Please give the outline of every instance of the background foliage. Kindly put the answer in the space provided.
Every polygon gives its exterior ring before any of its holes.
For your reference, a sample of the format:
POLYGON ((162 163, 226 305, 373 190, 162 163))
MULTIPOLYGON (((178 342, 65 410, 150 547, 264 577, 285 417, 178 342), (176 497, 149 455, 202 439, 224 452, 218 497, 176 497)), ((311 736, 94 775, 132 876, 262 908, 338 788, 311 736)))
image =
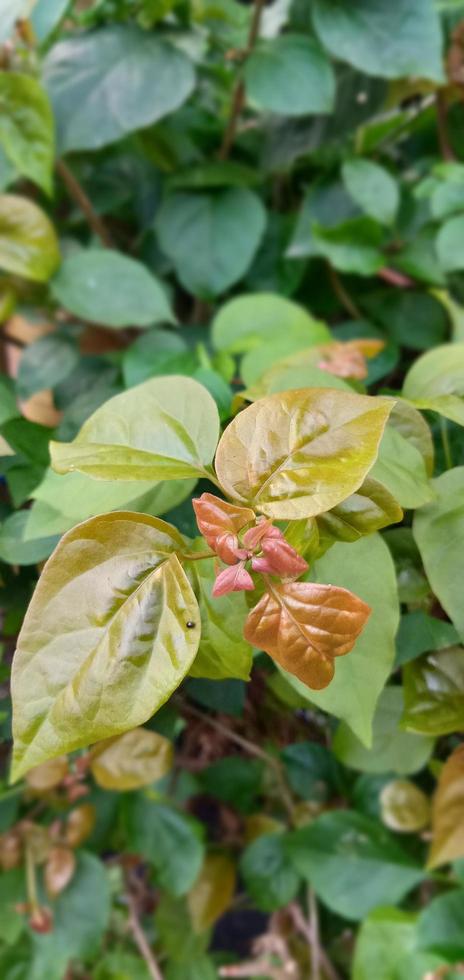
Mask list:
POLYGON ((224 977, 407 980, 461 975, 464 961, 464 761, 460 733, 464 726, 463 610, 464 370, 464 4, 459 0, 264 0, 35 0, 0 0, 0 295, 1 331, 0 419, 1 455, 0 599, 3 625, 1 709, 3 777, 0 799, 0 969, 3 980, 212 980, 224 977), (257 650, 248 684, 252 649, 242 638, 244 595, 211 600, 212 562, 194 564, 204 628, 200 657, 175 696, 145 725, 92 748, 46 762, 9 786, 11 723, 8 676, 18 633, 40 571, 64 532, 99 513, 126 510, 168 520, 190 539, 198 534, 190 500, 212 487, 189 459, 167 483, 159 470, 120 481, 83 465, 78 449, 85 440, 108 442, 118 395, 125 424, 154 446, 159 428, 154 407, 135 386, 158 377, 163 400, 179 405, 198 430, 196 447, 206 468, 217 443, 217 427, 206 425, 201 390, 208 389, 224 426, 244 404, 273 393, 319 386, 398 397, 371 473, 406 511, 401 522, 381 533, 337 507, 317 524, 322 547, 314 568, 316 581, 350 588, 374 609, 367 627, 325 691, 312 691, 257 650))

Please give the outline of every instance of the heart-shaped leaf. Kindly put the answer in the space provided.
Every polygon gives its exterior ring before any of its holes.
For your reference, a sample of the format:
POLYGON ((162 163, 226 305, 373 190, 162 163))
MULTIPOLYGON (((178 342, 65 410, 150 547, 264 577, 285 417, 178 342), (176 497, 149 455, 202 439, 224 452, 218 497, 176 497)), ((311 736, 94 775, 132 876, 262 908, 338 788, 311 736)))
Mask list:
POLYGON ((26 615, 14 660, 12 682, 14 742, 13 773, 15 780, 31 767, 58 755, 129 730, 146 721, 167 699, 189 669, 197 651, 200 635, 198 606, 190 584, 175 554, 183 548, 183 540, 176 530, 161 520, 127 512, 118 512, 89 520, 66 534, 45 567, 26 615))
POLYGON ((293 519, 313 516, 331 509, 359 488, 376 458, 381 437, 393 404, 391 399, 370 397, 328 388, 289 390, 272 395, 252 404, 237 416, 224 432, 216 453, 216 468, 221 484, 228 495, 276 519, 293 519))
POLYGON ((264 650, 282 666, 309 687, 319 690, 330 684, 334 674, 334 657, 346 654, 352 649, 370 614, 370 607, 347 589, 315 583, 296 582, 282 585, 269 585, 269 589, 250 613, 244 629, 245 638, 256 647, 264 650))
POLYGON ((77 470, 98 479, 109 480, 138 480, 187 479, 199 474, 207 476, 205 468, 212 460, 219 433, 219 418, 216 404, 207 389, 192 379, 180 375, 152 379, 108 400, 87 420, 72 443, 50 443, 50 449, 53 467, 59 474, 77 470))

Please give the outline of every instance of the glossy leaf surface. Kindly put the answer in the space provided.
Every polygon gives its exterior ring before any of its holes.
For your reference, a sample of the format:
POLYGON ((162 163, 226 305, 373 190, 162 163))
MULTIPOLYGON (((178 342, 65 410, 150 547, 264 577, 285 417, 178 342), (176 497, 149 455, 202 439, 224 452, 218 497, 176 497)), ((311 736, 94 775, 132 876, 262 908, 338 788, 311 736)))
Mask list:
POLYGON ((403 674, 404 682, 405 705, 403 724, 407 730, 437 736, 451 734, 464 726, 464 648, 460 646, 452 646, 448 648, 429 653, 405 666, 403 674))
POLYGON ((216 471, 223 487, 229 496, 252 506, 266 515, 277 519, 310 517, 334 507, 358 488, 375 461, 381 436, 392 406, 389 400, 339 392, 334 389, 303 389, 279 393, 260 400, 241 412, 227 428, 220 441, 216 456, 216 471))
POLYGON ((189 669, 197 650, 200 635, 198 606, 190 586, 174 552, 182 548, 182 539, 172 527, 153 518, 120 512, 86 522, 64 536, 42 574, 19 637, 13 672, 14 730, 15 746, 13 768, 14 779, 48 758, 128 730, 146 721, 167 699, 189 669), (188 621, 195 623, 195 628, 187 628, 188 621))
POLYGON ((317 690, 326 687, 332 679, 335 671, 334 658, 348 654, 365 625, 371 611, 369 606, 351 592, 333 586, 302 582, 280 585, 268 585, 269 589, 250 613, 246 622, 244 632, 245 637, 252 645, 269 653, 283 668, 296 676, 306 685, 317 690))
POLYGON ((192 379, 179 376, 171 376, 148 381, 110 399, 87 420, 73 443, 50 443, 53 468, 60 474, 76 470, 94 477, 106 480, 149 480, 155 482, 164 479, 182 479, 205 473, 205 466, 211 462, 219 433, 219 417, 215 402, 204 387, 192 379))
POLYGON ((0 269, 37 282, 46 282, 55 271, 59 263, 59 254, 57 238, 53 227, 47 216, 37 205, 22 197, 4 194, 0 196, 0 269))
POLYGON ((401 508, 394 498, 382 484, 368 476, 359 489, 338 505, 326 513, 318 516, 317 522, 321 539, 332 539, 349 542, 355 541, 364 535, 370 534, 392 523, 396 523, 402 520, 403 512, 401 508))

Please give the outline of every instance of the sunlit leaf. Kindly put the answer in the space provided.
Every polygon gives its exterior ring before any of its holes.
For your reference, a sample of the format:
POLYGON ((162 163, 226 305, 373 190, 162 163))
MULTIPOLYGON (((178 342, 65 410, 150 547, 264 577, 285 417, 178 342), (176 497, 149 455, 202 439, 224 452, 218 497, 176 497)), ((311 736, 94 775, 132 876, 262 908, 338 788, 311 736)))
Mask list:
POLYGON ((228 495, 274 518, 289 519, 313 516, 334 507, 358 488, 375 461, 381 436, 392 407, 391 400, 370 397, 323 388, 298 390, 275 394, 252 404, 237 416, 223 433, 216 455, 216 470, 222 486, 228 495))
POLYGON ((33 202, 21 196, 0 194, 0 268, 21 277, 39 282, 46 282, 56 269, 60 261, 57 238, 53 226, 43 211, 33 202))
POLYGON ((46 94, 38 81, 32 75, 3 71, 0 76, 0 105, 2 109, 0 116, 0 144, 19 173, 31 179, 50 195, 52 188, 52 173, 54 153, 54 128, 52 111, 46 94))
POLYGON ((137 728, 95 746, 91 754, 91 772, 98 785, 105 789, 123 791, 136 789, 157 781, 167 774, 173 766, 173 746, 169 740, 156 732, 141 728, 137 728))
POLYGON ((428 868, 435 868, 454 860, 464 857, 464 745, 459 745, 450 755, 442 769, 433 801, 432 812, 432 841, 428 861, 428 868))
POLYGON ((403 517, 403 511, 395 499, 383 485, 370 477, 367 477, 359 489, 345 500, 326 513, 318 516, 317 522, 321 539, 348 541, 355 541, 364 535, 372 533, 390 524, 401 521, 403 517))
POLYGON ((188 671, 196 653, 200 636, 198 604, 175 553, 182 548, 182 538, 170 525, 149 516, 120 512, 87 521, 64 536, 42 573, 20 635, 13 668, 14 741, 13 774, 15 780, 33 766, 52 757, 129 730, 145 721, 163 704, 188 671))
POLYGON ((199 474, 206 475, 205 468, 212 460, 219 433, 219 418, 216 404, 207 390, 193 379, 179 376, 171 376, 150 380, 108 400, 85 422, 73 443, 52 442, 50 446, 53 468, 60 473, 78 471, 103 480, 149 480, 156 482, 165 479, 187 479, 199 474))
POLYGON ((326 687, 334 677, 334 658, 349 653, 366 622, 370 613, 369 606, 348 590, 328 585, 302 582, 281 585, 268 585, 269 589, 250 613, 244 628, 245 638, 254 646, 267 652, 286 670, 295 675, 308 686, 317 690, 326 687))

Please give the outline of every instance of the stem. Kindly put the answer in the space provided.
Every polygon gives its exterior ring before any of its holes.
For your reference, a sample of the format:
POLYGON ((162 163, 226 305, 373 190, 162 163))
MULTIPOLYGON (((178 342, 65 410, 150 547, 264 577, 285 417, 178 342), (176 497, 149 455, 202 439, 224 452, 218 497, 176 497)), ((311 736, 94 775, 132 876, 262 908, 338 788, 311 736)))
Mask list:
MULTIPOLYGON (((219 160, 226 160, 230 154, 236 135, 238 126, 239 118, 243 108, 245 100, 245 87, 242 77, 237 82, 233 92, 230 112, 228 121, 221 146, 218 154, 219 160)), ((246 60, 252 52, 258 38, 262 11, 266 0, 254 0, 253 11, 246 47, 244 54, 244 60, 246 60)))
POLYGON ((205 552, 203 553, 185 553, 181 555, 181 559, 188 561, 196 561, 209 559, 217 557, 214 552, 205 552))
POLYGON ((332 287, 335 294, 344 308, 354 320, 362 320, 363 316, 361 312, 354 302, 344 286, 335 268, 330 264, 328 264, 329 275, 332 287))
POLYGON ((203 469, 202 474, 203 472, 203 477, 213 484, 222 492, 222 488, 220 482, 215 474, 212 466, 210 467, 208 466, 203 469))
POLYGON ((261 759, 267 765, 272 769, 279 784, 282 798, 282 802, 287 812, 290 821, 293 825, 294 819, 294 806, 292 798, 286 783, 285 777, 279 760, 275 758, 259 746, 240 735, 229 728, 224 724, 203 713, 191 705, 183 703, 181 708, 188 714, 201 720, 239 746, 251 755, 261 759))
POLYGON ((391 285, 400 288, 410 288, 416 285, 413 279, 396 270, 386 267, 379 269, 377 276, 391 285))
POLYGON ((34 860, 30 845, 26 840, 25 854, 26 874, 26 882, 27 900, 29 908, 32 914, 39 912, 39 905, 37 893, 37 886, 34 860))
POLYGON ((129 889, 127 895, 127 900, 129 912, 129 916, 128 925, 135 943, 146 965, 148 971, 152 980, 163 980, 163 975, 143 930, 139 919, 135 899, 129 889))
POLYGON ((308 888, 309 929, 312 938, 311 959, 311 980, 321 980, 321 953, 319 929, 319 920, 317 902, 313 888, 308 888))
MULTIPOLYGON (((301 909, 295 902, 287 907, 296 928, 307 941, 310 947, 312 960, 313 960, 315 947, 317 944, 317 950, 316 957, 318 957, 320 966, 328 980, 340 980, 339 974, 324 949, 320 944, 319 937, 314 930, 314 919, 308 924, 301 909)), ((314 968, 312 963, 312 970, 314 968)))
POLYGON ((456 158, 450 142, 447 121, 447 106, 445 97, 442 91, 437 91, 435 102, 436 107, 437 129, 439 145, 442 158, 446 161, 454 161, 456 158))
POLYGON ((105 247, 112 247, 113 242, 111 236, 104 223, 95 210, 90 200, 77 179, 62 159, 56 162, 56 168, 58 173, 66 187, 70 197, 71 197, 86 217, 89 226, 105 247))
POLYGON ((440 429, 442 445, 447 469, 453 469, 453 462, 451 448, 449 438, 447 419, 440 415, 440 429))

